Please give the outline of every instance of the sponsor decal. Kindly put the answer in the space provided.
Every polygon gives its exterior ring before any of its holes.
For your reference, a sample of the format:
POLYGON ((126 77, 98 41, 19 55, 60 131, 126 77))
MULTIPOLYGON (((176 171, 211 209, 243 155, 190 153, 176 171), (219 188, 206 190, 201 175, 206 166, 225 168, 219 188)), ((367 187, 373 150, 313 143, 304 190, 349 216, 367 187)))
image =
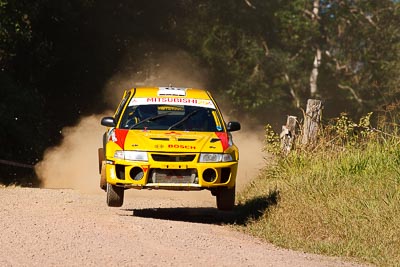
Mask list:
POLYGON ((184 107, 182 106, 171 106, 167 105, 165 106, 159 106, 157 107, 158 111, 183 111, 184 113, 184 107))
POLYGON ((206 99, 184 98, 180 97, 150 97, 146 98, 132 98, 129 104, 129 106, 143 105, 158 104, 171 104, 180 105, 197 106, 202 107, 211 108, 215 109, 215 107, 211 99, 206 99))
POLYGON ((230 147, 229 137, 227 133, 223 132, 215 132, 216 136, 217 135, 221 142, 223 148, 223 152, 224 151, 230 147))
POLYGON ((181 149, 190 149, 195 150, 196 148, 196 146, 189 145, 175 144, 170 144, 169 143, 168 148, 181 149))
POLYGON ((175 103, 192 104, 197 104, 201 101, 197 99, 181 98, 172 98, 166 97, 168 98, 161 98, 158 97, 154 98, 147 98, 147 103, 175 103))
POLYGON ((118 145, 123 149, 124 149, 124 145, 126 137, 128 133, 128 130, 126 129, 113 129, 111 133, 110 134, 109 140, 112 141, 118 145))

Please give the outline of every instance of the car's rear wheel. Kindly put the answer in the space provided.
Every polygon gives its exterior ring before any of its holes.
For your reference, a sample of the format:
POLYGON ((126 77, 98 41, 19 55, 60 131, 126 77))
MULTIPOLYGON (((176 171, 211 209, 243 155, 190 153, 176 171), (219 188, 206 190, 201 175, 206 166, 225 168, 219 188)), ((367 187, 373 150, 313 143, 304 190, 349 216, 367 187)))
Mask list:
POLYGON ((107 205, 110 207, 120 207, 123 205, 124 195, 124 188, 109 184, 108 182, 107 185, 107 205))
POLYGON ((228 211, 232 210, 234 206, 235 202, 235 187, 231 188, 220 188, 216 194, 216 199, 217 207, 219 210, 228 211))

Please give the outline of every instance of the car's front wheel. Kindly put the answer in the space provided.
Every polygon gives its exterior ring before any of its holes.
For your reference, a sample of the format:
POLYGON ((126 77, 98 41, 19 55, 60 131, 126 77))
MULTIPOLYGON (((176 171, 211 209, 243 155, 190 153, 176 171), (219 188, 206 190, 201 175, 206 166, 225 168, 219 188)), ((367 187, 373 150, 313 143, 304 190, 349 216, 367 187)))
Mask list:
POLYGON ((228 211, 232 210, 234 206, 235 202, 235 187, 231 188, 220 188, 216 193, 216 197, 217 207, 219 210, 228 211))
POLYGON ((107 185, 107 205, 110 207, 120 207, 123 205, 124 195, 124 188, 109 184, 108 182, 107 185))

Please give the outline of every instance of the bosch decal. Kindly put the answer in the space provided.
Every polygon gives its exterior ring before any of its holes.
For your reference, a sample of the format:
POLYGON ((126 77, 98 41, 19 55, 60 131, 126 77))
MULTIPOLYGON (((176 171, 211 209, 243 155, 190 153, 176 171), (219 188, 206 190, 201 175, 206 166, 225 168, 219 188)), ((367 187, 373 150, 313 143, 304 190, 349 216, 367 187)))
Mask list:
POLYGON ((196 146, 186 145, 173 144, 169 144, 168 147, 168 148, 181 149, 190 149, 195 150, 196 148, 196 146))

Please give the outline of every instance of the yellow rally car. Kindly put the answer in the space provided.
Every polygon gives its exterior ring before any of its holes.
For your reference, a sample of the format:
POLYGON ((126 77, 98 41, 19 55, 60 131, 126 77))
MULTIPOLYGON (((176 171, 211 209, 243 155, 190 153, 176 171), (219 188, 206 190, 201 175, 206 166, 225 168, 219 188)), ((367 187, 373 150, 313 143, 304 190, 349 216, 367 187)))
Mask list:
POLYGON ((124 190, 129 188, 142 189, 192 190, 200 190, 207 189, 216 197, 217 207, 221 210, 232 210, 235 200, 235 187, 239 156, 237 147, 233 144, 230 132, 240 130, 240 123, 236 122, 225 123, 221 113, 216 103, 208 91, 190 88, 156 87, 136 88, 126 91, 113 117, 104 117, 100 123, 108 128, 103 137, 103 148, 99 148, 99 155, 100 187, 107 192, 107 205, 113 207, 119 207, 123 205, 124 190))

